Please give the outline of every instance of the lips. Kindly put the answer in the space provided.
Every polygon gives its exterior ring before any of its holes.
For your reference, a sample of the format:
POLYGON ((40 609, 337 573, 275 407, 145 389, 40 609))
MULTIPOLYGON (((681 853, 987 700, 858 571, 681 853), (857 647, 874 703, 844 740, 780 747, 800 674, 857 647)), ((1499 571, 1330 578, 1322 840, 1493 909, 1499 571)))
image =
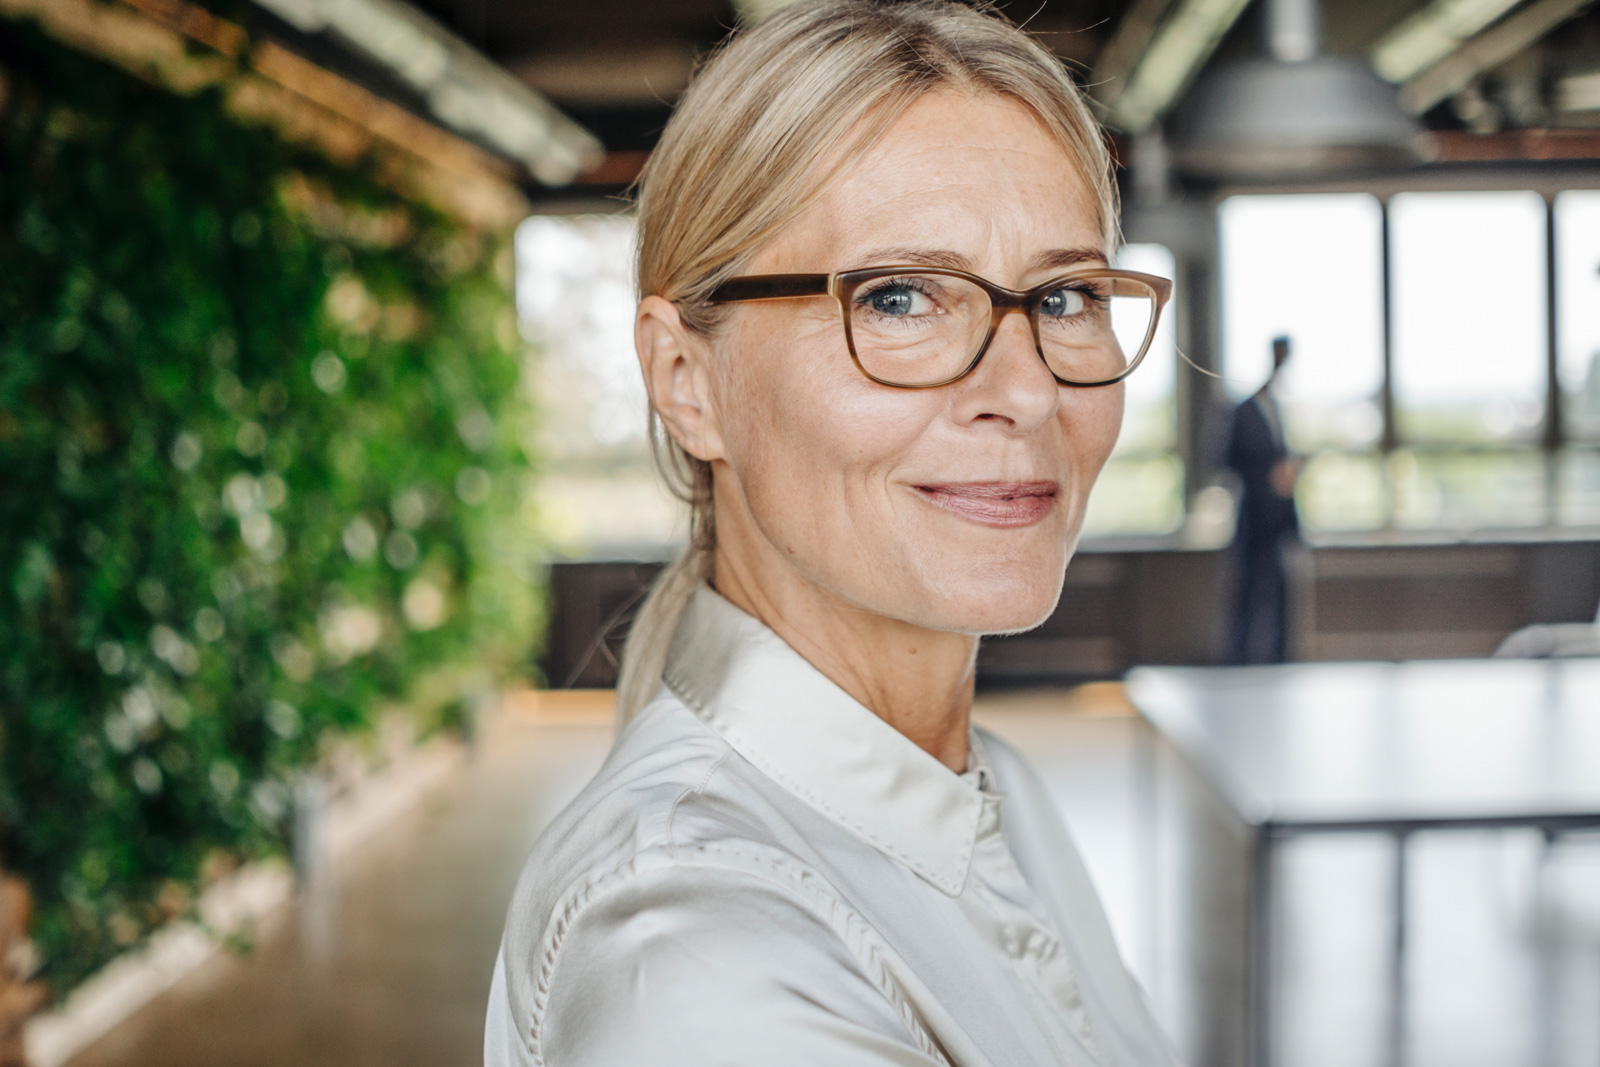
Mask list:
POLYGON ((918 495, 934 505, 976 522, 995 527, 1024 527, 1042 520, 1054 506, 1058 492, 1058 484, 1051 482, 996 483, 962 483, 915 486, 918 495))

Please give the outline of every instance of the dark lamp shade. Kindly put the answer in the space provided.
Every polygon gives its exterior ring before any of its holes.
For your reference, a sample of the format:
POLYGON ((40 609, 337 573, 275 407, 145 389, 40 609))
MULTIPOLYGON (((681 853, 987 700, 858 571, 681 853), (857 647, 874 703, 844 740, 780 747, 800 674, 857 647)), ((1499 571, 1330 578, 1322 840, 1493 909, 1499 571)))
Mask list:
POLYGON ((1193 175, 1223 179, 1267 179, 1399 169, 1426 161, 1430 157, 1431 140, 1418 122, 1399 107, 1396 90, 1358 60, 1341 56, 1323 56, 1296 63, 1261 58, 1230 63, 1211 69, 1194 86, 1174 120, 1171 145, 1179 168, 1193 175))

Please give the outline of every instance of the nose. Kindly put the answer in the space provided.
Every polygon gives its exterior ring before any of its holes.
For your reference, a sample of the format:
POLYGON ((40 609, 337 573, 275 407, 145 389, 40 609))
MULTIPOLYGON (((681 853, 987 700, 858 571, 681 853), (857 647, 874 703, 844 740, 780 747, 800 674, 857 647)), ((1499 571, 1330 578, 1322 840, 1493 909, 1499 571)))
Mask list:
POLYGON ((1037 351, 1027 315, 1019 308, 1001 320, 979 364, 967 377, 956 383, 955 416, 960 423, 990 422, 1002 425, 1011 433, 1024 434, 1035 430, 1055 416, 1060 406, 1060 387, 1037 351))

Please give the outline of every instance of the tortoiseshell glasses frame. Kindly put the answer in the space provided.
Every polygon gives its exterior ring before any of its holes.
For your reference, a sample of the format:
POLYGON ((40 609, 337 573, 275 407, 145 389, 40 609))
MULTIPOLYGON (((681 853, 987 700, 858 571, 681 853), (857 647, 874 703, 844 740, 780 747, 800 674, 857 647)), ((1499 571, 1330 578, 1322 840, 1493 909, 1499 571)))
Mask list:
MULTIPOLYGON (((1172 290, 1172 281, 1158 276, 1106 267, 1089 267, 1065 272, 1022 292, 1002 287, 974 274, 950 268, 909 264, 881 266, 824 274, 777 274, 744 276, 727 279, 710 293, 710 303, 724 303, 831 296, 838 302, 848 348, 858 370, 875 383, 902 388, 934 388, 956 382, 974 371, 987 351, 1005 315, 1021 310, 1028 317, 1036 351, 1059 384, 1080 387, 1099 387, 1122 381, 1133 372, 1147 353, 1172 290), (972 338, 960 339, 963 346, 976 337, 976 328, 983 326, 983 336, 968 356, 959 357, 958 369, 920 382, 887 378, 865 365, 858 349, 851 312, 862 289, 879 280, 901 278, 955 278, 981 291, 988 300, 987 324, 982 323, 982 309, 970 313, 975 320, 972 338), (1149 319, 1131 359, 1119 348, 1117 353, 1127 361, 1114 373, 1075 374, 1059 354, 1053 363, 1040 332, 1040 308, 1052 297, 1067 291, 1079 294, 1085 307, 1099 307, 1098 323, 1112 344, 1117 344, 1107 311, 1113 297, 1130 297, 1149 302, 1149 319)), ((1109 372, 1110 365, 1093 369, 1109 372)), ((1052 352, 1064 346, 1052 344, 1052 352)))

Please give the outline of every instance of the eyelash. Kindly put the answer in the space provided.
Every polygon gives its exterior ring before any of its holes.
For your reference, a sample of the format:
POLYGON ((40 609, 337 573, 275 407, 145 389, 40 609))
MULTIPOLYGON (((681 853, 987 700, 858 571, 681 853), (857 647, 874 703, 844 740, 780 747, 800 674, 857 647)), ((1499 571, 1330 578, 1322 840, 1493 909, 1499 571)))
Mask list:
POLYGON ((1104 309, 1109 306, 1110 296, 1090 283, 1083 283, 1079 285, 1068 285, 1062 286, 1051 292, 1067 291, 1074 292, 1084 297, 1087 302, 1100 309, 1104 309))
POLYGON ((857 306, 869 306, 873 297, 883 292, 900 289, 907 289, 929 297, 933 296, 926 285, 913 278, 888 278, 876 283, 869 289, 858 294, 855 299, 857 306))

